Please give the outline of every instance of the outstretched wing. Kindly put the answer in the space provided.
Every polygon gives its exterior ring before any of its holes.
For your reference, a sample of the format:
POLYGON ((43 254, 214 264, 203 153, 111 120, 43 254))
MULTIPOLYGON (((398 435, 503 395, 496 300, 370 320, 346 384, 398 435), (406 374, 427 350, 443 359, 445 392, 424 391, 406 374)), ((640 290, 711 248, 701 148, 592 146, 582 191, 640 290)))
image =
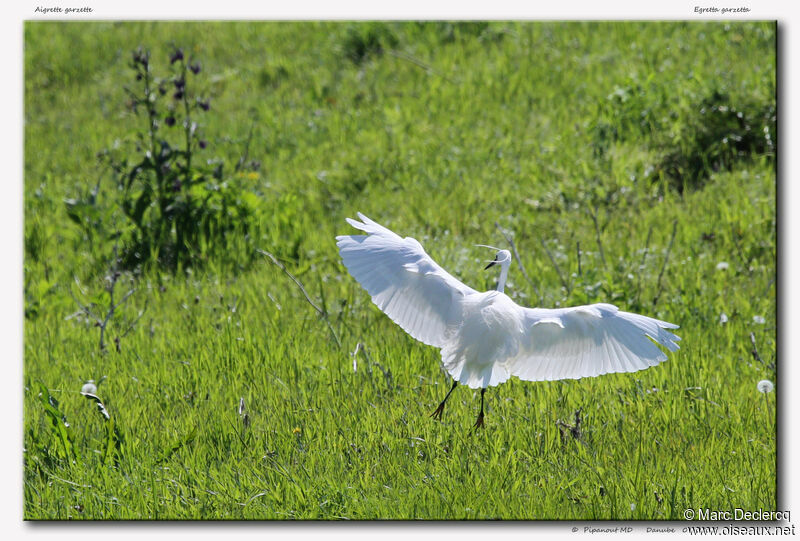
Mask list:
POLYGON ((658 364, 668 358, 656 343, 674 352, 680 347, 676 344, 681 338, 664 329, 676 329, 677 325, 640 315, 619 311, 617 307, 609 304, 596 304, 562 309, 533 309, 523 308, 524 319, 518 354, 505 365, 510 374, 528 381, 570 379, 598 376, 606 373, 638 371, 658 364))
POLYGON ((426 253, 418 241, 410 237, 403 238, 358 212, 360 222, 347 217, 347 222, 357 229, 365 231, 367 235, 343 235, 336 238, 342 260, 351 274, 371 296, 374 303, 385 313, 415 339, 432 346, 441 347, 446 343, 448 327, 460 324, 462 316, 461 302, 464 297, 477 292, 446 272, 426 253))

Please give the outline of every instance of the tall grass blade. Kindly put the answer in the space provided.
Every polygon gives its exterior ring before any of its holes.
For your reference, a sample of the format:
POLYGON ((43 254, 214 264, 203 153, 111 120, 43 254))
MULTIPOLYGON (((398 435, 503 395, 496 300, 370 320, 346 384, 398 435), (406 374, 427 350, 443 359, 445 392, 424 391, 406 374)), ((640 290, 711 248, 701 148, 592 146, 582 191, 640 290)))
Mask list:
POLYGON ((101 460, 104 465, 108 465, 112 458, 116 457, 117 461, 122 455, 122 451, 123 437, 117 426, 115 421, 111 416, 107 408, 99 397, 90 393, 82 392, 81 394, 96 404, 97 410, 105 422, 106 436, 101 460))
POLYGON ((54 434, 58 437, 62 444, 65 458, 71 462, 79 458, 77 450, 74 445, 74 433, 65 415, 58 408, 58 401, 50 394, 48 389, 43 383, 39 383, 39 398, 52 424, 54 434))

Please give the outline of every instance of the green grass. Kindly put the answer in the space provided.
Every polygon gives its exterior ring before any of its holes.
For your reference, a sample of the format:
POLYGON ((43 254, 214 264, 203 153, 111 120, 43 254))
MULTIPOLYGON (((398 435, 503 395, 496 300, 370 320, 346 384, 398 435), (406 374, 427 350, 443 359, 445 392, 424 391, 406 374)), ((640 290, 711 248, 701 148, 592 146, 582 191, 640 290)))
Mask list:
MULTIPOLYGON (((24 510, 25 519, 681 519, 684 508, 770 510, 776 507, 776 394, 762 395, 755 387, 760 379, 776 380, 776 185, 774 151, 768 144, 737 151, 698 106, 717 94, 762 133, 762 113, 775 105, 775 24, 769 23, 355 23, 102 23, 27 23, 25 27, 24 510), (422 244, 442 266, 474 288, 492 288, 495 275, 481 270, 485 253, 473 244, 505 245, 495 221, 513 236, 531 283, 514 263, 506 290, 521 305, 551 307, 602 301, 678 324, 682 350, 647 371, 571 381, 531 383, 515 380, 487 392, 486 430, 471 434, 480 394, 458 387, 440 423, 428 417, 450 386, 435 349, 415 342, 376 308, 339 262, 334 236, 352 231, 343 219, 359 211, 422 244), (137 289, 110 320, 107 353, 98 348, 99 329, 80 315, 76 299, 109 304, 103 291, 109 244, 87 237, 68 219, 64 199, 84 193, 106 174, 95 155, 130 136, 140 121, 124 108, 130 53, 139 44, 152 49, 154 61, 165 67, 172 45, 181 45, 202 61, 213 109, 202 121, 210 143, 201 158, 236 162, 253 127, 250 155, 261 167, 240 176, 263 201, 256 234, 247 240, 232 235, 218 239, 216 249, 230 256, 173 275, 154 268, 123 274, 114 295, 137 289), (329 327, 285 274, 265 257, 251 258, 253 244, 276 255, 326 313, 329 327), (96 390, 121 437, 119 449, 95 402, 79 394, 84 381, 105 378, 96 390), (570 422, 582 407, 582 438, 561 437, 557 421, 570 422), (692 175, 670 176, 674 163, 684 163, 692 175), (67 418, 72 436, 58 429, 60 414, 67 418), (54 414, 40 384, 57 400, 54 414), (752 355, 752 332, 762 363, 752 355), (696 147, 711 137, 714 150, 696 147)), ((112 187, 104 181, 98 202, 109 205, 112 187)))

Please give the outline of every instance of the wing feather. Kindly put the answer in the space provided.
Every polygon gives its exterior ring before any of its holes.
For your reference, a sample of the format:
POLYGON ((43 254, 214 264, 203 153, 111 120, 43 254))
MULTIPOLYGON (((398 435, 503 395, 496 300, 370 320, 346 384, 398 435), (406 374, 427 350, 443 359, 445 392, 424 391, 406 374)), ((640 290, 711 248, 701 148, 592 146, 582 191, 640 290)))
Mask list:
POLYGON ((616 307, 608 304, 593 305, 551 310, 523 308, 525 329, 519 338, 520 344, 517 356, 507 362, 507 371, 521 379, 533 381, 540 380, 575 379, 617 372, 633 372, 657 365, 667 359, 666 355, 656 344, 664 347, 670 351, 677 351, 680 338, 666 329, 677 329, 677 325, 641 315, 619 311, 616 307))
POLYGON ((447 343, 448 329, 452 329, 461 322, 461 302, 464 297, 477 292, 464 284, 442 269, 424 250, 418 241, 410 237, 403 238, 358 212, 359 221, 347 217, 347 222, 356 229, 366 232, 366 235, 343 235, 336 238, 343 263, 350 273, 370 295, 374 303, 394 321, 414 338, 428 345, 442 347, 447 343))

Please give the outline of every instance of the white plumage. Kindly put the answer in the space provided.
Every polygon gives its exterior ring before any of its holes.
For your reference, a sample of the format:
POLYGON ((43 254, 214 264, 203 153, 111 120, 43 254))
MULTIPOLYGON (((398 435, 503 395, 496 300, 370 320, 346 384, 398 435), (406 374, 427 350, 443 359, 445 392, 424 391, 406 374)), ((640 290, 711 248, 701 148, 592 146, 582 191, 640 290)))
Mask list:
MULTIPOLYGON (((611 304, 597 304, 558 309, 526 308, 518 305, 502 292, 511 259, 509 251, 499 250, 492 264, 502 265, 498 290, 479 292, 463 284, 438 265, 415 239, 401 237, 358 212, 359 221, 347 218, 348 224, 368 234, 337 236, 337 243, 344 265, 371 296, 374 303, 410 335, 423 343, 440 348, 444 367, 455 381, 476 389, 498 385, 513 376, 528 381, 574 379, 616 372, 633 372, 654 366, 668 358, 655 344, 676 352, 680 338, 665 329, 676 329, 677 325, 640 315, 621 311, 611 304)), ((481 413, 477 426, 483 423, 481 413)))

